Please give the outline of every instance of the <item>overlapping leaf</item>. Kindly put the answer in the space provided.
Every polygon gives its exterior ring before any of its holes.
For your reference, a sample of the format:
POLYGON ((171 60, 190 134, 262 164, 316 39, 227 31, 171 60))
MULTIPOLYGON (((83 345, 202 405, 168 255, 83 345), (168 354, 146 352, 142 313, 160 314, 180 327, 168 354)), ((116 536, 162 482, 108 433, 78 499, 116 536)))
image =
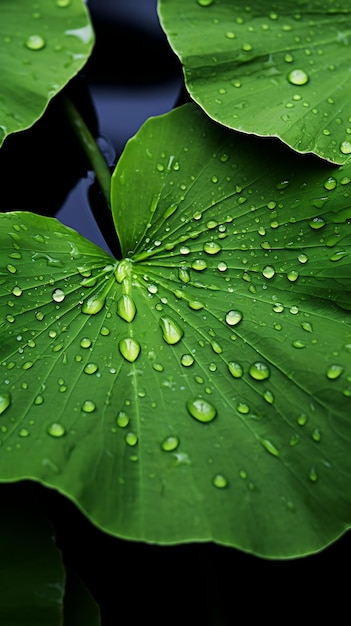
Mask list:
POLYGON ((351 94, 349 77, 350 57, 350 21, 351 9, 348 0, 313 0, 298 3, 294 0, 278 0, 268 3, 264 0, 258 0, 249 5, 243 0, 235 3, 229 0, 159 0, 159 10, 162 24, 173 48, 182 61, 187 87, 192 97, 215 120, 231 128, 264 136, 276 136, 299 152, 313 152, 335 163, 349 162, 351 153, 350 108, 351 94))
POLYGON ((112 206, 124 256, 119 262, 55 220, 20 212, 1 215, 1 419, 0 480, 14 480, 29 476, 64 492, 100 527, 121 537, 164 543, 211 539, 265 556, 293 556, 318 550, 344 532, 351 520, 350 472, 351 339, 350 318, 350 169, 317 166, 314 159, 302 158, 278 145, 268 159, 266 142, 232 133, 209 121, 197 107, 188 105, 145 124, 134 139, 129 142, 113 176, 112 206))
POLYGON ((2 0, 0 7, 0 57, 1 79, 0 104, 0 146, 8 134, 27 128, 33 124, 43 113, 52 97, 72 79, 84 65, 90 55, 94 41, 94 36, 85 3, 81 0, 58 0, 51 2, 31 3, 26 0, 2 0))

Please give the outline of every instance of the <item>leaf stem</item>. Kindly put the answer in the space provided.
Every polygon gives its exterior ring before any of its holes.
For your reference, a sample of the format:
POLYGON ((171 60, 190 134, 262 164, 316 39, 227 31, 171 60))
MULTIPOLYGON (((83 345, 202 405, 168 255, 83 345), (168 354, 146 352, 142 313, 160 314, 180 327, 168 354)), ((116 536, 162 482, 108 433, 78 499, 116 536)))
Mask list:
POLYGON ((100 149, 82 117, 70 98, 66 95, 62 96, 63 104, 73 128, 83 148, 95 174, 110 211, 111 209, 110 192, 111 178, 109 167, 100 149))

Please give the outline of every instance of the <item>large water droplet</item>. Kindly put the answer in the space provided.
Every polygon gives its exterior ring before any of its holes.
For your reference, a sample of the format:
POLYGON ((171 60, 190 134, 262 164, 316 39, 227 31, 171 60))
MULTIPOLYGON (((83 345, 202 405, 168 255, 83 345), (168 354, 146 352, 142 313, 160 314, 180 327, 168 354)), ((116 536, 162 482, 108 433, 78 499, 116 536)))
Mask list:
POLYGON ((241 378, 243 375, 243 369, 241 365, 238 363, 233 361, 228 363, 228 369, 231 374, 234 378, 241 378))
POLYGON ((82 338, 80 342, 80 346, 83 348, 87 348, 91 347, 92 343, 91 339, 85 337, 83 338, 82 338))
POLYGON ((11 402, 11 396, 9 392, 0 392, 0 415, 5 412, 6 409, 10 406, 11 402))
POLYGON ((211 422, 216 416, 217 412, 215 407, 211 403, 206 400, 202 398, 198 397, 187 401, 186 406, 188 411, 192 417, 201 422, 206 423, 211 422))
POLYGON ((250 366, 249 371, 250 376, 254 379, 259 381, 266 380, 270 375, 270 370, 268 366, 264 363, 260 362, 256 362, 250 366))
POLYGON ((98 365, 95 363, 87 363, 85 367, 84 366, 84 371, 85 373, 90 375, 95 373, 98 369, 98 365))
POLYGON ((184 332, 177 323, 176 321, 169 317, 163 316, 160 319, 160 324, 163 334, 163 338, 168 344, 173 345, 178 343, 182 339, 184 332))
POLYGON ((96 406, 94 402, 90 400, 87 400, 83 402, 81 409, 86 413, 90 413, 95 411, 96 410, 96 406))
POLYGON ((183 354, 181 358, 181 364, 186 367, 187 367, 191 366, 194 362, 194 357, 190 354, 183 354))
POLYGON ((127 322, 131 322, 134 318, 136 314, 136 307, 134 301, 130 295, 122 295, 117 304, 117 312, 119 316, 127 322))
POLYGON ((351 152, 351 142, 349 141, 343 141, 340 146, 340 151, 344 154, 350 154, 351 152))
POLYGON ((125 437, 125 440, 128 445, 133 447, 134 446, 137 444, 138 440, 138 439, 137 435, 133 432, 128 432, 125 437))
POLYGON ((221 247, 217 242, 213 241, 209 241, 211 242, 206 242, 203 247, 204 251, 208 254, 212 255, 216 254, 221 251, 221 247))
POLYGON ((118 414, 116 420, 117 425, 122 428, 125 428, 129 423, 129 418, 125 412, 126 411, 121 410, 118 414))
POLYGON ((234 310, 230 310, 226 315, 225 319, 227 324, 231 326, 235 326, 237 324, 242 320, 243 316, 241 312, 234 310))
POLYGON ((99 293, 94 294, 85 300, 83 304, 81 309, 82 313, 90 315, 94 315, 100 312, 103 308, 105 304, 106 298, 105 293, 97 292, 99 293))
POLYGON ((59 288, 58 288, 53 291, 52 296, 53 301, 60 303, 64 300, 65 296, 65 294, 63 290, 59 288))
POLYGON ((267 451, 268 452, 273 456, 277 456, 276 457, 280 456, 279 450, 276 447, 270 440, 261 438, 260 441, 260 442, 267 451))
POLYGON ((305 85, 309 80, 309 76, 308 75, 304 70, 300 69, 295 69, 288 73, 288 80, 291 84, 299 86, 305 85))
POLYGON ((141 351, 141 347, 139 343, 134 338, 128 337, 120 340, 118 347, 120 352, 124 359, 130 362, 134 362, 138 357, 141 351))
POLYGON ((192 262, 191 266, 194 270, 198 271, 202 271, 206 269, 207 267, 207 266, 206 262, 202 259, 196 259, 192 262))

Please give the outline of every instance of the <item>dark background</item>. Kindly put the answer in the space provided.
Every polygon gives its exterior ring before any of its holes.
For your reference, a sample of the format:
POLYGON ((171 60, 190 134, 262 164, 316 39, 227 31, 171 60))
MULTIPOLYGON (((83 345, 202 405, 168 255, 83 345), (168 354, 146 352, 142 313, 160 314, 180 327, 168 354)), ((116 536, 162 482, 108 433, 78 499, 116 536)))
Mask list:
MULTIPOLYGON (((289 561, 270 561, 214 544, 188 544, 166 547, 123 541, 98 531, 67 499, 32 482, 12 488, 30 489, 52 521, 66 565, 81 576, 101 608, 102 626, 122 624, 174 624, 219 626, 250 623, 258 620, 284 624, 296 619, 302 622, 310 613, 309 621, 324 621, 329 611, 333 611, 332 623, 348 622, 347 595, 350 534, 344 536, 319 554, 289 561)), ((93 54, 84 69, 68 88, 93 130, 111 168, 115 165, 127 141, 148 117, 166 112, 184 100, 181 66, 170 49, 158 21, 155 0, 89 0, 88 4, 94 24, 96 43, 93 54)), ((6 141, 0 153, 3 195, 7 203, 1 210, 27 210, 56 217, 99 245, 115 252, 115 240, 104 240, 97 223, 108 232, 110 216, 80 147, 61 113, 59 104, 53 100, 43 117, 33 128, 6 141)))

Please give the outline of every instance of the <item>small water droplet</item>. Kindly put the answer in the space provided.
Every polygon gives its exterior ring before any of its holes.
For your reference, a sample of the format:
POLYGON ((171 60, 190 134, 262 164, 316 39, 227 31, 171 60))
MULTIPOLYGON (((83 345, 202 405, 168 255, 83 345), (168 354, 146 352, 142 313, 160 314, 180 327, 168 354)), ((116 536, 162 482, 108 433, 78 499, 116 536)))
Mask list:
POLYGON ((178 271, 178 276, 180 280, 184 283, 188 283, 190 281, 190 277, 189 273, 185 268, 181 267, 180 267, 178 271))
POLYGON ((327 377, 331 380, 334 380, 340 377, 344 370, 344 368, 340 365, 334 364, 330 366, 329 366, 326 373, 327 377))
POLYGON ((90 375, 95 373, 98 369, 98 365, 94 363, 87 363, 85 367, 84 366, 84 371, 85 373, 90 375))
POLYGON ((308 420, 308 418, 306 414, 303 413, 299 415, 297 419, 297 422, 299 426, 305 426, 308 420))
POLYGON ((336 188, 337 183, 336 179, 330 176, 325 182, 324 184, 324 188, 328 190, 332 190, 336 188))
POLYGON ((217 488, 222 489, 227 487, 228 486, 228 482, 226 478, 221 474, 216 474, 213 479, 213 485, 217 488))
POLYGON ((86 413, 90 413, 95 411, 96 410, 96 406, 94 402, 90 400, 87 400, 83 402, 81 409, 86 413))
POLYGON ((192 262, 191 267, 196 271, 202 271, 206 269, 207 267, 207 266, 206 262, 202 259, 196 259, 192 262))
POLYGON ((311 467, 309 474, 309 478, 312 482, 316 482, 318 479, 318 475, 315 468, 313 467, 311 467))
POLYGON ((249 413, 250 412, 250 408, 247 404, 243 402, 239 402, 236 407, 237 411, 242 414, 245 415, 249 413))
POLYGON ((295 69, 288 73, 288 81, 292 84, 298 86, 306 85, 309 80, 309 76, 308 75, 304 70, 300 69, 295 69))
POLYGON ((309 225, 312 229, 317 230, 318 230, 324 227, 326 222, 325 221, 323 218, 318 217, 314 217, 309 221, 309 225))
POLYGON ((130 337, 120 339, 118 346, 120 352, 124 359, 131 363, 135 361, 138 357, 141 351, 141 347, 139 343, 134 339, 130 337))
POLYGON ((268 379, 270 375, 270 370, 268 366, 264 363, 260 362, 254 362, 249 368, 249 373, 252 378, 258 381, 260 381, 268 379))
POLYGON ((268 452, 273 456, 278 457, 280 456, 279 450, 276 447, 271 441, 267 439, 262 438, 261 437, 260 442, 267 451, 268 452))
POLYGON ((71 0, 56 0, 56 6, 60 8, 65 8, 69 6, 71 2, 71 0))
POLYGON ((60 303, 64 300, 65 296, 65 294, 63 290, 59 288, 58 288, 53 291, 52 296, 53 301, 60 303))
POLYGON ((13 274, 17 272, 17 268, 13 265, 12 264, 8 264, 6 267, 6 268, 9 272, 13 274))
POLYGON ((308 258, 306 254, 300 253, 302 254, 299 254, 297 258, 300 263, 305 264, 308 260, 308 258))
POLYGON ((0 415, 5 412, 5 411, 11 404, 11 394, 8 392, 0 392, 0 415))
POLYGON ((221 272, 223 272, 227 270, 228 268, 227 264, 224 262, 220 262, 217 267, 217 269, 221 272))
POLYGON ((83 348, 87 348, 91 347, 92 343, 91 339, 85 337, 83 338, 82 338, 80 342, 80 346, 83 348))
POLYGON ((110 330, 107 327, 103 326, 100 331, 100 334, 103 336, 108 336, 110 334, 110 330))
POLYGON ((47 430, 48 434, 49 434, 54 437, 57 438, 61 437, 65 435, 66 431, 62 424, 55 422, 49 426, 47 430))
POLYGON ((178 343, 182 339, 184 332, 177 323, 176 321, 169 317, 163 316, 160 319, 160 324, 163 335, 163 338, 168 344, 173 345, 178 343))
POLYGON ((218 243, 214 241, 209 241, 211 242, 207 242, 203 245, 203 249, 207 254, 214 255, 221 251, 222 248, 221 247, 218 243))
POLYGON ((272 279, 275 274, 275 271, 273 267, 271 266, 265 266, 262 271, 263 276, 268 279, 272 279))
POLYGON ((126 411, 121 410, 118 414, 116 420, 117 425, 122 428, 125 428, 129 423, 129 418, 125 412, 126 411))
POLYGON ((210 422, 216 417, 217 413, 216 408, 209 402, 200 397, 198 397, 187 401, 186 406, 189 413, 192 417, 201 422, 206 423, 210 422))
POLYGON ((197 0, 198 4, 202 7, 207 7, 213 4, 214 0, 197 0))
POLYGON ((40 35, 38 34, 34 34, 30 36, 25 40, 25 46, 29 49, 35 51, 43 49, 45 47, 46 43, 45 39, 40 35))
POLYGON ((35 397, 34 403, 35 405, 39 405, 43 404, 44 400, 44 399, 42 395, 39 395, 35 397))
POLYGON ((128 432, 125 437, 125 441, 127 444, 128 445, 133 447, 134 446, 138 443, 138 439, 137 435, 133 432, 128 432))
POLYGON ((292 346, 297 349, 302 349, 306 347, 306 345, 304 341, 300 340, 295 340, 292 342, 292 346))
POLYGON ((267 403, 272 404, 274 403, 275 397, 274 399, 274 395, 271 391, 267 390, 265 392, 264 390, 263 396, 267 403))
POLYGON ((299 275, 299 274, 296 270, 292 270, 287 273, 287 277, 290 282, 294 282, 298 279, 299 275))
POLYGON ((234 326, 236 325, 242 320, 243 316, 241 312, 234 310, 230 310, 226 315, 225 319, 226 323, 230 326, 234 326))
POLYGON ((350 154, 351 152, 351 142, 349 141, 343 141, 340 146, 340 151, 344 154, 350 154))
POLYGON ((188 303, 189 308, 196 311, 203 309, 205 305, 201 302, 196 300, 189 300, 188 303))
POLYGON ((321 440, 321 430, 320 432, 319 428, 315 428, 312 433, 312 439, 316 442, 320 442, 321 440))
POLYGON ((168 436, 168 437, 164 439, 161 445, 162 450, 167 451, 173 451, 178 447, 180 442, 179 441, 178 437, 174 436, 168 436))
POLYGON ((228 369, 231 375, 235 378, 241 378, 243 375, 243 370, 242 366, 239 363, 232 361, 228 363, 228 369))
POLYGON ((181 364, 186 367, 187 367, 191 366, 194 362, 194 359, 192 355, 190 354, 183 354, 181 358, 181 364))
POLYGON ((25 438, 29 436, 30 435, 29 430, 25 428, 21 428, 18 433, 20 437, 25 438))
POLYGON ((17 297, 21 296, 23 292, 22 293, 22 289, 18 286, 15 286, 12 290, 12 294, 16 296, 17 297))

